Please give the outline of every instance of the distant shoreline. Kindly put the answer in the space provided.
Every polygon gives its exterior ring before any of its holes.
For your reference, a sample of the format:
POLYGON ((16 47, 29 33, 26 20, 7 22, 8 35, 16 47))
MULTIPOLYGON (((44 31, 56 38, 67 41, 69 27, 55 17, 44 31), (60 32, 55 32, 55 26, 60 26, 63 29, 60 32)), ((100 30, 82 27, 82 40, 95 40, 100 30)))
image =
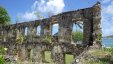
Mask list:
POLYGON ((106 46, 103 44, 102 43, 102 48, 111 48, 113 46, 106 46))
POLYGON ((113 39, 113 35, 109 35, 111 36, 105 36, 101 38, 109 38, 113 39))
POLYGON ((101 37, 104 39, 113 39, 113 38, 105 37, 101 37))
POLYGON ((103 45, 105 46, 102 46, 102 48, 112 48, 107 46, 103 45))
POLYGON ((104 47, 107 48, 112 48, 110 47, 104 47))

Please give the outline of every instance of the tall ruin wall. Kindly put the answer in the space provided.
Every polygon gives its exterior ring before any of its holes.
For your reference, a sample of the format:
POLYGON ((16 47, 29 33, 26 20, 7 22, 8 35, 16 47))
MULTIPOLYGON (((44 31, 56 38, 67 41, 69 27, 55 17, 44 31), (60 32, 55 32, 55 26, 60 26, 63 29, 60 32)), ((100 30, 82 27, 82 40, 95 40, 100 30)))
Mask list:
POLYGON ((6 26, 0 26, 0 46, 2 46, 8 48, 8 50, 6 54, 11 55, 18 55, 18 60, 23 61, 31 59, 34 62, 43 62, 44 58, 44 53, 45 51, 49 51, 51 52, 51 56, 53 64, 65 64, 65 54, 71 54, 75 56, 80 54, 83 50, 82 46, 83 47, 90 46, 101 46, 101 25, 100 27, 101 21, 101 10, 100 3, 98 2, 93 6, 89 8, 82 9, 66 12, 61 13, 57 15, 55 15, 45 19, 32 21, 20 23, 8 25, 6 26), (82 21, 83 23, 83 41, 82 45, 75 45, 71 43, 72 41, 72 32, 73 24, 78 21, 82 21), (52 35, 52 29, 54 24, 58 24, 59 26, 58 36, 58 40, 53 40, 52 35), (37 27, 40 26, 41 28, 40 35, 37 35, 37 27), (13 53, 15 50, 16 54, 13 53), (20 35, 22 36, 19 36, 20 35))

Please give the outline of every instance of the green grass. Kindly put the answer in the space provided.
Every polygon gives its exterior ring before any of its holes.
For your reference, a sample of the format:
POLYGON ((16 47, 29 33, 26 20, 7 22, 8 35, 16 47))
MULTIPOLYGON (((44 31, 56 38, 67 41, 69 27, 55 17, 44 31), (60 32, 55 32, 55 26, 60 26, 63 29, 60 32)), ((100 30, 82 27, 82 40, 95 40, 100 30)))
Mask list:
POLYGON ((71 64, 72 63, 74 59, 73 55, 67 54, 65 54, 65 63, 67 64, 71 64))
MULTIPOLYGON (((92 56, 100 57, 103 57, 110 54, 110 51, 113 55, 113 48, 102 48, 104 49, 96 50, 92 50, 88 52, 92 54, 92 56)), ((65 54, 65 64, 71 64, 72 63, 74 59, 73 55, 67 54, 65 54)), ((50 62, 50 63, 45 63, 47 64, 51 64, 51 61, 52 60, 51 57, 51 52, 47 51, 45 53, 45 60, 48 62, 50 62)), ((107 62, 106 61, 102 61, 94 62, 90 61, 92 62, 89 62, 89 64, 106 64, 107 62)))
POLYGON ((45 53, 45 59, 47 62, 51 62, 51 52, 47 51, 45 53))
POLYGON ((113 50, 112 52, 113 48, 103 48, 101 49, 90 49, 87 53, 88 56, 83 58, 85 62, 83 63, 86 64, 109 64, 110 60, 112 63, 112 56, 113 50), (97 60, 94 59, 98 58, 97 59, 97 60), (87 59, 86 60, 86 58, 87 58, 87 59), (93 59, 90 59, 91 58, 93 59))
POLYGON ((111 52, 112 56, 113 54, 113 46, 110 48, 105 48, 105 47, 101 49, 105 51, 111 52))
MULTIPOLYGON (((65 63, 67 64, 71 64, 74 59, 73 55, 67 54, 65 54, 65 63)), ((45 59, 46 61, 51 63, 51 59, 52 61, 51 56, 51 52, 47 51, 45 53, 45 59)), ((48 63, 47 62, 47 64, 48 64, 48 63)))

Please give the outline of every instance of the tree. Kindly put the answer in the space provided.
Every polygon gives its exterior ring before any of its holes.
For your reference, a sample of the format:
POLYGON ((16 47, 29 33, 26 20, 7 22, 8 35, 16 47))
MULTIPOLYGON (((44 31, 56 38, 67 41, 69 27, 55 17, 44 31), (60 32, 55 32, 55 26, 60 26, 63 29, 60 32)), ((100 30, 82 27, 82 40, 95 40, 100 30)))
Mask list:
POLYGON ((72 35, 72 40, 75 42, 84 40, 83 39, 83 32, 79 31, 75 31, 77 32, 73 32, 72 35))
POLYGON ((74 23, 76 27, 76 32, 77 30, 77 25, 80 29, 84 29, 83 28, 81 25, 83 25, 83 23, 79 21, 77 21, 74 23))
POLYGON ((5 25, 9 24, 10 20, 10 18, 8 14, 6 9, 1 6, 0 7, 0 25, 3 25, 1 24, 5 25))

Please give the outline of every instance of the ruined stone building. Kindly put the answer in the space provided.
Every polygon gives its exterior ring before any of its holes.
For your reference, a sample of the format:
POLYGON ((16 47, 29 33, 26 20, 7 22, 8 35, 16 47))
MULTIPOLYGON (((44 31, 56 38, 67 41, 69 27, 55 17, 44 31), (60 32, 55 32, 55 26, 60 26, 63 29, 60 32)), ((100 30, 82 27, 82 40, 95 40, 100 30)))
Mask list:
POLYGON ((52 17, 40 20, 38 20, 27 22, 20 23, 8 25, 6 26, 0 26, 0 46, 2 46, 8 49, 6 54, 9 55, 13 55, 19 59, 16 60, 23 61, 28 61, 32 60, 34 62, 43 62, 45 57, 44 52, 46 51, 50 51, 51 53, 51 60, 52 64, 65 64, 65 54, 71 54, 75 56, 79 55, 83 51, 86 46, 95 46, 93 47, 100 46, 101 48, 101 26, 100 28, 101 20, 101 9, 100 4, 98 1, 94 6, 87 8, 77 10, 66 12, 61 13, 57 15, 52 16, 52 17), (75 45, 71 43, 72 39, 72 33, 73 23, 77 22, 75 21, 82 21, 83 23, 83 38, 84 36, 83 43, 80 45, 75 45), (53 24, 57 24, 59 25, 58 38, 59 39, 55 40, 53 39, 51 33, 52 35, 52 28, 53 24), (40 26, 41 28, 40 35, 37 35, 37 27, 40 26))

